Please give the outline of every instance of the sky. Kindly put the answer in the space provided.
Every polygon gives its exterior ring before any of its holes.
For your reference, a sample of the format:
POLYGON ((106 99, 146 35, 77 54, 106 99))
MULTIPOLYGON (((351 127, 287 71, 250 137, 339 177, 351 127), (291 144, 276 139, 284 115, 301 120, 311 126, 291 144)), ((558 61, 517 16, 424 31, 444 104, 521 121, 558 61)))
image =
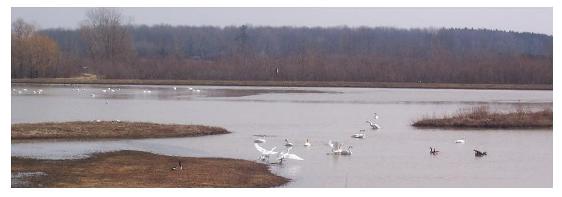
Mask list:
MULTIPOLYGON (((523 32, 531 32, 552 35, 553 29, 553 15, 552 8, 432 8, 279 8, 163 8, 119 8, 132 24, 143 24, 150 25, 161 24, 202 26, 200 25, 223 26, 250 24, 256 26, 312 26, 316 27, 345 26, 353 27, 362 26, 374 27, 379 26, 406 28, 438 28, 442 27, 473 28, 481 28, 523 32)), ((55 8, 51 7, 37 8, 11 7, 11 21, 21 18, 33 23, 44 29, 49 28, 77 28, 85 18, 85 12, 92 8, 55 8)))

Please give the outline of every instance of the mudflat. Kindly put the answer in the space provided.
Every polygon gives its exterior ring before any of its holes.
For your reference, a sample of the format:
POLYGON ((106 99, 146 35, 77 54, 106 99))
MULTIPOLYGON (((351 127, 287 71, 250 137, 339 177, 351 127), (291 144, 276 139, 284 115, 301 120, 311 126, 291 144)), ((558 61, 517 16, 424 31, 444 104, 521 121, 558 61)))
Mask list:
POLYGON ((202 158, 167 156, 145 152, 126 150, 94 154, 87 158, 74 160, 46 160, 11 157, 12 187, 103 187, 125 187, 129 188, 158 187, 272 187, 280 186, 288 182, 288 179, 271 173, 267 165, 251 161, 237 159, 215 158, 202 158), (178 168, 180 160, 182 164, 182 169, 178 168))

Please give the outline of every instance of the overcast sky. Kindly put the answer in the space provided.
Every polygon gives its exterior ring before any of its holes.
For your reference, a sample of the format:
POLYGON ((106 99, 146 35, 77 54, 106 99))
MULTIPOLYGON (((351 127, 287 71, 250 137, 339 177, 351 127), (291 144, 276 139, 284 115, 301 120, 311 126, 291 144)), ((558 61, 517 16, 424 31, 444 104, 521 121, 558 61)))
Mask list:
MULTIPOLYGON (((405 28, 444 27, 461 27, 494 29, 541 33, 552 35, 553 16, 551 8, 119 8, 125 16, 130 17, 133 24, 144 24, 151 25, 164 23, 174 25, 205 25, 220 26, 249 24, 260 26, 340 26, 345 25, 353 27, 360 26, 387 26, 405 28)), ((12 21, 18 18, 37 24, 42 28, 76 28, 85 17, 85 13, 89 8, 11 8, 12 21)))

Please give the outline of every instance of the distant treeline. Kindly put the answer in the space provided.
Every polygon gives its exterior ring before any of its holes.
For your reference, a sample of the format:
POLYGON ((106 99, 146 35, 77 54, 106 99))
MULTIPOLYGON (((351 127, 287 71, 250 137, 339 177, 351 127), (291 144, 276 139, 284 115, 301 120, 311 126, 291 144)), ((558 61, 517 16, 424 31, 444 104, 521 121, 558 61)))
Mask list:
MULTIPOLYGON (((551 84, 553 79, 553 37, 541 34, 511 32, 481 29, 403 29, 383 27, 367 28, 331 27, 327 28, 230 26, 225 27, 155 25, 144 26, 123 25, 117 12, 105 9, 97 9, 87 13, 88 20, 77 30, 47 29, 36 32, 55 41, 60 51, 60 68, 67 72, 44 72, 49 74, 58 73, 60 78, 84 72, 94 73, 103 78, 154 79, 256 80, 340 81, 409 82, 484 83, 551 84), (101 16, 114 20, 98 20, 101 16)), ((12 77, 42 77, 38 75, 31 76, 18 72, 12 59, 12 77)))

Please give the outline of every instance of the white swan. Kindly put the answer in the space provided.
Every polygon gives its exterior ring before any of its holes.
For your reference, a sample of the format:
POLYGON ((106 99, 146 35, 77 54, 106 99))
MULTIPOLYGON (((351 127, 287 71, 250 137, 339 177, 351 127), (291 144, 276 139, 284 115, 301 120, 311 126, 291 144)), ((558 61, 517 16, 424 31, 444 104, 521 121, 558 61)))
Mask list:
POLYGON ((375 121, 377 119, 379 119, 379 117, 377 113, 374 113, 374 117, 375 121))
POLYGON ((310 147, 311 145, 311 144, 307 138, 304 144, 305 147, 310 147))
POLYGON ((339 150, 340 144, 338 142, 334 142, 330 140, 329 139, 328 145, 332 148, 332 152, 337 152, 339 150))
POLYGON ((457 143, 464 144, 465 142, 465 138, 461 138, 463 139, 459 139, 454 142, 457 143))
POLYGON ((260 146, 256 143, 254 143, 255 148, 261 153, 261 155, 258 159, 263 161, 264 160, 269 160, 270 155, 276 154, 279 152, 275 152, 276 147, 274 147, 270 150, 267 150, 260 146))
POLYGON ((277 164, 282 164, 282 162, 286 159, 300 160, 304 160, 304 159, 294 154, 289 153, 292 148, 293 147, 289 147, 287 150, 287 151, 279 153, 278 157, 277 158, 277 164))
POLYGON ((293 143, 289 142, 288 139, 285 139, 285 145, 283 146, 292 147, 293 145, 293 143))
POLYGON ((177 90, 177 86, 176 88, 174 85, 173 90, 177 90))
POLYGON ((328 143, 328 144, 332 149, 331 148, 331 153, 327 153, 329 154, 338 155, 342 155, 343 149, 343 144, 342 144, 338 142, 332 142, 331 139, 328 143))
POLYGON ((365 130, 360 130, 360 133, 354 134, 350 137, 354 138, 357 138, 362 139, 366 138, 365 130))
POLYGON ((370 125, 372 129, 380 129, 381 127, 377 124, 368 120, 366 122, 370 124, 368 125, 370 125))

